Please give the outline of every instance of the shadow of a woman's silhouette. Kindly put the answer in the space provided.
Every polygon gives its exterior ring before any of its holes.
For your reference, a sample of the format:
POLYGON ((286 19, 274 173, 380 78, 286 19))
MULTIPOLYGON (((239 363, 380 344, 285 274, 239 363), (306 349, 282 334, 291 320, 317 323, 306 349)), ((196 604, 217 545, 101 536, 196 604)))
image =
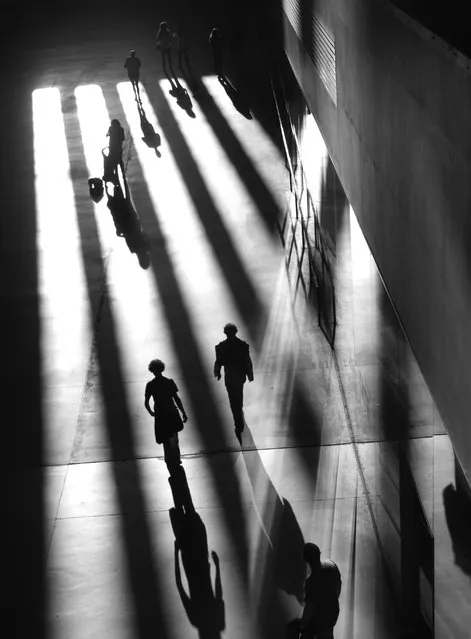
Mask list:
POLYGON ((125 173, 117 167, 114 182, 105 182, 105 190, 107 198, 107 206, 112 216, 115 226, 117 235, 124 238, 131 253, 135 253, 142 268, 147 269, 150 263, 149 247, 138 216, 133 204, 125 173), (120 183, 124 183, 124 193, 122 187, 120 183), (118 170, 121 174, 121 180, 119 179, 118 170))
POLYGON ((252 119, 251 109, 250 105, 241 91, 234 86, 227 77, 223 75, 219 75, 218 79, 223 88, 233 104, 234 108, 246 118, 248 119, 252 119))
POLYGON ((216 571, 214 589, 211 580, 211 569, 208 557, 209 553, 206 530, 203 521, 194 508, 183 467, 182 467, 169 478, 175 506, 170 511, 170 517, 175 536, 175 575, 177 588, 189 620, 198 630, 200 639, 220 639, 221 633, 225 628, 225 614, 218 555, 214 551, 211 553, 216 571), (186 592, 182 582, 180 563, 180 555, 188 583, 188 593, 186 592))
POLYGON ((154 149, 157 156, 161 158, 161 154, 158 147, 160 147, 161 143, 161 137, 154 129, 153 125, 147 120, 145 112, 141 102, 137 102, 140 119, 140 123, 141 129, 143 136, 142 140, 148 147, 154 149))

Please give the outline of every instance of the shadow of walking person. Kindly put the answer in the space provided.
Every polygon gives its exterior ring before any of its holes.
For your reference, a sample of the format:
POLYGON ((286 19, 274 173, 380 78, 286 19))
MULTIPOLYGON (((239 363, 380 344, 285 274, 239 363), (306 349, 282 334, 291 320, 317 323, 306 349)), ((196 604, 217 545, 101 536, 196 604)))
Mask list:
POLYGON ((209 553, 206 529, 201 518, 194 508, 183 467, 180 467, 169 479, 175 506, 170 511, 170 517, 175 537, 175 575, 177 588, 190 623, 198 630, 200 639, 220 639, 222 632, 225 628, 225 613, 218 555, 213 551, 211 555, 214 563, 215 571, 214 589, 211 580, 211 567, 208 557, 209 553), (185 591, 182 581, 180 562, 180 556, 187 579, 189 593, 185 591))
POLYGON ((244 449, 241 451, 254 494, 254 506, 258 511, 258 516, 263 532, 257 553, 260 560, 265 562, 265 578, 268 582, 268 575, 271 573, 277 586, 286 593, 293 595, 300 605, 303 601, 303 590, 305 567, 302 552, 304 545, 304 539, 295 515, 289 502, 278 494, 266 470, 252 436, 250 430, 246 423, 244 434, 244 449), (263 513, 259 510, 260 498, 263 497, 263 513))
POLYGON ((218 79, 223 88, 233 104, 234 108, 246 118, 248 119, 252 119, 251 109, 250 105, 241 91, 235 87, 225 75, 218 75, 218 79))
POLYGON ((161 137, 155 130, 152 124, 148 120, 141 102, 138 102, 138 110, 140 118, 140 122, 141 130, 143 134, 142 140, 149 148, 154 149, 157 156, 161 158, 161 154, 158 147, 162 146, 161 145, 161 137))
POLYGON ((175 98, 177 105, 185 111, 186 111, 190 118, 195 118, 196 116, 193 110, 193 106, 191 98, 186 88, 181 85, 177 77, 172 77, 171 75, 167 75, 171 85, 171 88, 169 92, 170 95, 175 98))
POLYGON ((471 549, 470 545, 471 533, 471 505, 464 496, 457 491, 451 483, 443 491, 443 497, 446 520, 452 542, 453 549, 455 556, 455 562, 466 575, 471 576, 471 549))
POLYGON ((124 238, 131 253, 136 254, 140 265, 143 269, 147 269, 150 264, 150 257, 148 244, 143 232, 141 224, 137 213, 133 205, 129 187, 124 172, 120 170, 121 175, 120 177, 117 169, 115 182, 105 182, 105 188, 107 199, 107 206, 112 216, 117 235, 124 238), (124 182, 124 193, 122 187, 120 182, 124 182))

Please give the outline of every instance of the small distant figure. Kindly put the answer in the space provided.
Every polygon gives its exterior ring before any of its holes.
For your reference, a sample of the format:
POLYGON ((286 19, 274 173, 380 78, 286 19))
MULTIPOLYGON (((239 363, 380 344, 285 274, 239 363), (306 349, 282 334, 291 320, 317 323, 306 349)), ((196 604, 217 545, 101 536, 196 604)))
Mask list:
POLYGON ((165 74, 169 75, 169 69, 172 72, 172 63, 171 56, 172 44, 173 36, 169 29, 168 25, 166 21, 162 21, 160 24, 156 39, 156 48, 161 52, 163 69, 165 74), (168 69, 167 69, 167 61, 168 63, 168 69))
POLYGON ((183 424, 187 422, 187 417, 174 380, 164 377, 162 373, 165 369, 165 365, 161 360, 155 359, 149 363, 148 369, 154 375, 154 379, 147 383, 145 390, 145 407, 154 420, 155 439, 157 443, 163 444, 165 461, 171 476, 177 471, 181 463, 178 434, 183 428, 183 424), (152 410, 149 403, 152 396, 154 403, 154 410, 152 410))
POLYGON ((118 119, 112 119, 107 135, 110 139, 109 141, 108 154, 104 156, 104 174, 103 179, 105 182, 109 181, 114 182, 118 164, 122 166, 122 145, 125 138, 124 131, 118 119))
POLYGON ((219 29, 216 27, 214 27, 211 32, 209 38, 209 43, 212 53, 214 68, 215 72, 217 76, 223 76, 223 43, 221 35, 219 29))
POLYGON ((236 336, 238 331, 237 327, 234 323, 229 323, 224 326, 225 340, 216 345, 215 349, 216 353, 216 359, 214 365, 214 375, 219 381, 221 378, 221 368, 224 367, 225 384, 234 421, 236 436, 241 444, 241 434, 244 429, 245 423, 243 411, 243 387, 247 378, 251 383, 254 378, 253 367, 250 355, 249 346, 245 341, 241 340, 236 336))
POLYGON ((137 101, 140 102, 140 97, 139 84, 141 63, 140 59, 136 55, 136 50, 131 50, 129 55, 126 60, 124 66, 127 70, 129 79, 131 82, 135 95, 137 101))
POLYGON ((299 639, 334 639, 333 631, 339 615, 339 599, 342 584, 340 572, 336 564, 331 560, 320 560, 321 551, 318 546, 312 543, 305 543, 303 551, 303 556, 309 567, 310 573, 305 582, 304 589, 304 598, 305 604, 300 624, 300 632, 299 639))

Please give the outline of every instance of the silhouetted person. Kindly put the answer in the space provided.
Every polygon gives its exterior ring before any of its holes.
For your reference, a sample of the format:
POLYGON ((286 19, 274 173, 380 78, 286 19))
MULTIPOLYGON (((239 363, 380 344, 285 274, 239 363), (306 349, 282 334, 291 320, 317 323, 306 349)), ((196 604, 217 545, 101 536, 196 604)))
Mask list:
POLYGON ((229 323, 224 326, 225 340, 216 345, 215 349, 216 353, 216 358, 214 366, 214 375, 219 381, 221 377, 221 368, 224 367, 224 373, 225 383, 234 420, 236 435, 241 442, 241 434, 245 426, 243 411, 243 387, 247 378, 251 383, 254 378, 252 362, 250 357, 249 346, 246 342, 236 337, 238 330, 235 324, 229 323))
POLYGON ((131 82, 135 94, 136 100, 140 100, 139 84, 141 63, 140 59, 136 55, 135 50, 131 50, 129 55, 125 62, 124 66, 127 70, 129 79, 131 82))
POLYGON ((213 59, 214 69, 217 76, 223 76, 223 43, 219 29, 216 27, 212 29, 209 38, 209 43, 211 50, 213 59))
POLYGON ((318 546, 312 543, 305 543, 303 551, 303 556, 309 567, 310 573, 305 582, 304 591, 304 598, 305 604, 301 621, 301 628, 300 639, 334 639, 333 630, 339 615, 339 598, 342 584, 340 572, 336 564, 331 560, 320 560, 321 553, 318 546))
POLYGON ((119 120, 113 119, 111 122, 107 135, 109 139, 108 155, 104 155, 104 173, 103 180, 106 181, 115 182, 117 178, 115 174, 119 163, 123 169, 122 162, 122 145, 125 139, 124 130, 121 126, 119 120))
POLYGON ((160 157, 161 155, 158 148, 161 144, 161 137, 154 129, 152 124, 147 120, 145 112, 142 106, 142 103, 138 102, 138 108, 140 119, 141 130, 143 134, 142 140, 149 148, 153 148, 155 151, 157 156, 160 157))
POLYGON ((171 476, 181 463, 178 434, 183 428, 183 424, 188 420, 181 400, 178 394, 178 389, 174 381, 162 375, 166 365, 160 360, 154 359, 149 363, 148 370, 154 374, 154 379, 147 383, 145 390, 145 406, 150 415, 154 417, 154 426, 156 443, 163 444, 165 461, 171 476), (154 401, 154 411, 150 407, 149 403, 151 396, 154 401))
POLYGON ((163 69, 165 74, 169 76, 169 72, 167 69, 167 61, 170 71, 172 71, 171 53, 173 36, 169 29, 166 21, 162 21, 160 24, 156 39, 156 48, 161 52, 163 69))

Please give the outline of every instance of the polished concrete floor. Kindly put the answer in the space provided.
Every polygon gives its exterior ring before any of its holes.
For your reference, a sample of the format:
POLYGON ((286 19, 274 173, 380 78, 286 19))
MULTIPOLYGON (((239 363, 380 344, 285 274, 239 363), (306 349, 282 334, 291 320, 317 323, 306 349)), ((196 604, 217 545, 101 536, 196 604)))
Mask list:
MULTIPOLYGON (((30 89, 31 136, 29 166, 34 185, 34 235, 30 250, 37 264, 37 279, 10 294, 25 306, 37 295, 41 423, 41 467, 25 479, 41 488, 44 499, 45 593, 44 597, 47 638, 222 637, 284 637, 286 622, 302 612, 303 542, 313 541, 339 565, 343 582, 336 638, 402 638, 399 604, 409 574, 400 553, 417 522, 404 516, 405 486, 411 486, 435 542, 435 637, 468 637, 471 617, 469 565, 459 560, 443 489, 454 482, 454 461, 446 432, 391 305, 355 217, 341 189, 312 117, 307 117, 300 133, 304 169, 321 222, 335 290, 337 321, 334 350, 318 324, 319 298, 310 291, 305 259, 298 262, 287 248, 299 232, 284 158, 271 111, 268 117, 262 79, 246 98, 253 108, 253 117, 237 108, 195 47, 193 61, 202 85, 191 116, 177 105, 148 37, 153 28, 133 25, 133 41, 106 39, 38 48, 24 84, 30 89), (177 514, 161 447, 154 442, 153 425, 143 403, 148 361, 156 356, 166 361, 166 374, 176 380, 189 420, 179 438, 189 491, 197 516, 177 514), (117 116, 125 130, 124 162, 131 195, 147 242, 148 265, 129 250, 125 238, 118 237, 105 199, 94 205, 89 196, 87 178, 100 175, 109 119, 117 116), (224 385, 213 378, 214 345, 223 338, 222 326, 232 320, 251 347, 256 379, 245 387, 246 428, 241 446, 235 437, 224 385), (122 65, 131 45, 143 59, 142 102, 146 117, 161 137, 159 154, 144 144, 139 113, 122 65)), ((426 613, 432 611, 434 594, 424 578, 420 597, 426 613)))

